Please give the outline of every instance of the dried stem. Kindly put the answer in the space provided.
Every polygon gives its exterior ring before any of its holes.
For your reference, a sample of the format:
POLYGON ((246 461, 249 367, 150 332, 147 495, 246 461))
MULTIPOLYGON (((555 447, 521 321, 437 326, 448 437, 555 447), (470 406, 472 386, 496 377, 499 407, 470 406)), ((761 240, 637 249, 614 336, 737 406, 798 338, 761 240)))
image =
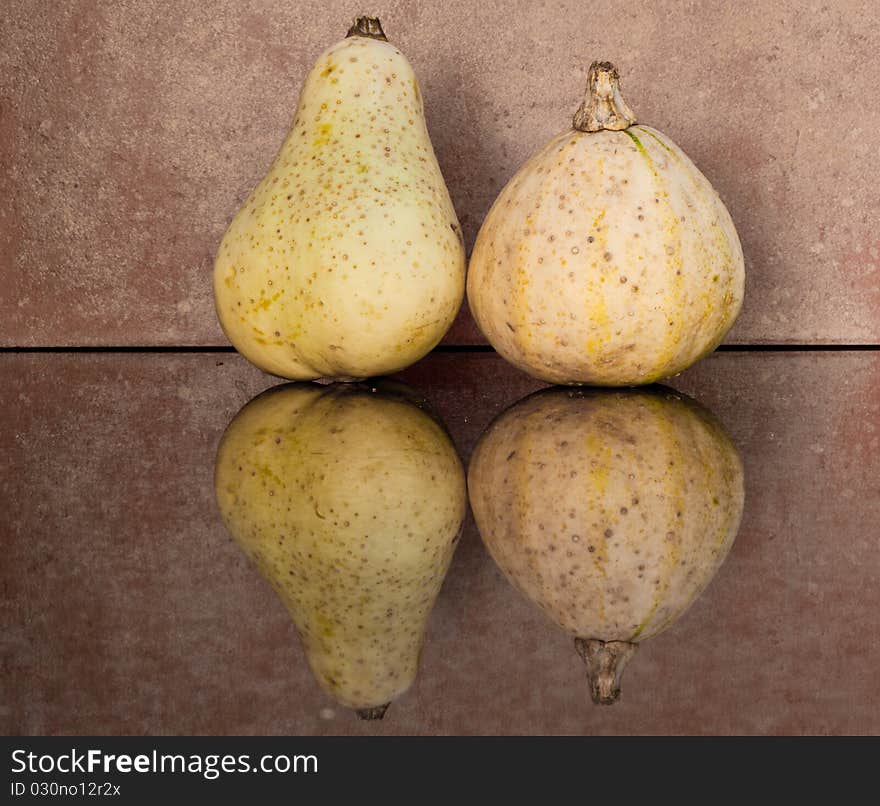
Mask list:
POLYGON ((586 97, 573 117, 573 129, 584 132, 595 132, 603 130, 620 131, 636 123, 635 115, 625 102, 620 92, 618 70, 611 62, 596 62, 592 64, 589 71, 586 97))

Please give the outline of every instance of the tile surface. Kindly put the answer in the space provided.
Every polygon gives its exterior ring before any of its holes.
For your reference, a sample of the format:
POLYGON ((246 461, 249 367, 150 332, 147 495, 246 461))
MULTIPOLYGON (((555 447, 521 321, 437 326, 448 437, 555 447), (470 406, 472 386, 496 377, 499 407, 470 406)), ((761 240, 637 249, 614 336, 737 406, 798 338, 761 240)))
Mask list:
MULTIPOLYGON (((583 92, 587 65, 595 57, 611 58, 620 66, 625 95, 642 120, 666 132, 694 159, 725 199, 739 230, 747 261, 748 283, 744 312, 728 340, 741 343, 880 343, 880 206, 878 202, 880 12, 874 2, 671 2, 450 2, 433 4, 388 0, 379 10, 390 38, 409 56, 421 81, 432 138, 469 244, 497 192, 529 154, 566 126, 583 92)), ((0 345, 224 344, 214 315, 210 287, 211 260, 227 222, 271 161, 291 120, 301 82, 315 57, 344 33, 354 9, 344 2, 125 0, 111 4, 84 0, 36 5, 30 0, 6 0, 0 11, 0 275, 0 345)), ((451 343, 475 343, 481 339, 465 311, 446 339, 451 343)))
MULTIPOLYGON (((273 382, 235 355, 0 355, 0 498, 2 502, 0 584, 0 733, 50 734, 603 733, 880 733, 880 591, 880 355, 850 352, 805 354, 719 353, 672 382, 716 411, 741 451, 746 472, 746 509, 740 533, 721 572, 682 619, 642 645, 624 675, 622 701, 608 709, 590 704, 581 666, 569 639, 508 584, 485 551, 470 517, 432 616, 418 679, 380 723, 362 723, 319 690, 306 665, 294 628, 281 603, 226 533, 213 500, 213 457, 225 426, 243 404, 273 382)), ((400 377, 425 395, 447 425, 464 460, 493 416, 539 385, 490 354, 434 354, 400 377)))

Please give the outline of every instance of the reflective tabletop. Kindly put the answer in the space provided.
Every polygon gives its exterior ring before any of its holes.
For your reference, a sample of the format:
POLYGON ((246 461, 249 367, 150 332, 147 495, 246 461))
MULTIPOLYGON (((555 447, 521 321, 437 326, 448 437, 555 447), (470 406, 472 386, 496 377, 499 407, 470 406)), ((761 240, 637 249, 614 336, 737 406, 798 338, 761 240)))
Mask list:
POLYGON ((0 354, 0 479, 3 631, 0 637, 0 732, 7 734, 353 734, 878 733, 880 724, 880 355, 871 351, 718 352, 649 396, 550 393, 522 400, 543 387, 487 351, 438 351, 392 380, 361 388, 368 412, 353 424, 339 413, 353 398, 326 388, 289 389, 248 402, 279 383, 230 352, 0 354), (345 577, 373 587, 356 590, 351 607, 335 598, 334 563, 347 574, 347 559, 309 566, 319 533, 344 548, 350 517, 326 511, 326 486, 359 468, 366 488, 350 492, 384 525, 351 548, 368 568, 379 561, 368 540, 389 541, 391 529, 425 538, 421 589, 400 594, 399 546, 382 558, 383 572, 345 577), (572 639, 600 599, 638 647, 619 680, 621 693, 614 705, 593 705, 586 667, 572 639), (358 719, 338 658, 404 679, 382 719, 358 719), (395 616, 362 641, 355 621, 393 588, 395 616), (680 455, 683 503, 669 505, 657 484, 680 455), (640 567, 666 594, 643 604, 644 587, 630 579, 640 567), (309 426, 291 426, 305 398, 322 400, 309 426), (652 534, 668 537, 683 572, 656 570, 668 551, 652 534), (327 667, 314 659, 350 634, 356 636, 327 667), (374 450, 391 457, 372 477, 360 462, 374 450), (235 453, 217 453, 226 430, 243 435, 235 453), (325 577, 312 598, 302 593, 312 569, 325 577), (407 660, 400 675, 383 648, 394 645, 407 660), (384 482, 420 491, 388 499, 384 482), (411 465, 393 453, 397 439, 408 441, 411 465), (644 536, 647 560, 624 555, 644 536), (567 543, 541 542, 544 522, 567 543), (257 540, 267 530, 279 535, 278 549, 257 540), (283 403, 289 408, 262 420, 261 409, 283 403), (271 493, 273 510, 253 508, 271 493), (314 542, 296 544, 297 529, 314 542), (470 507, 463 494, 470 469, 470 507))

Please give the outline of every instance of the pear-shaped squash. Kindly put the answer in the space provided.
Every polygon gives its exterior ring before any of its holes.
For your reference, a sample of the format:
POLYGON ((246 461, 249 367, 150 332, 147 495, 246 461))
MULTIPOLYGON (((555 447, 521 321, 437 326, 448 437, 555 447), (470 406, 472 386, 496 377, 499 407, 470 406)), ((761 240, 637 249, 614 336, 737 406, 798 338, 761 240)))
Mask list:
POLYGON ((706 178, 670 139, 653 128, 639 125, 620 95, 617 70, 608 63, 596 63, 591 66, 586 100, 574 117, 573 128, 554 138, 519 170, 496 200, 480 230, 470 262, 467 288, 470 308, 481 330, 501 355, 525 372, 549 382, 568 384, 625 385, 645 384, 680 372, 719 345, 740 311, 744 288, 744 261, 737 234, 726 208, 706 178))
POLYGON ((586 664, 592 697, 596 703, 612 703, 618 697, 620 674, 639 643, 669 627, 690 606, 718 571, 738 532, 744 497, 743 467, 736 449, 717 419, 698 403, 671 389, 656 387, 643 390, 588 390, 552 389, 531 395, 502 414, 481 437, 469 465, 468 488, 475 521, 492 557, 514 586, 572 636, 586 664))
POLYGON ((419 404, 411 389, 381 381, 372 387, 353 384, 292 384, 272 389, 248 403, 227 427, 217 455, 214 487, 222 518, 234 538, 274 588, 296 624, 309 665, 322 688, 364 718, 381 718, 390 702, 407 690, 416 676, 427 621, 449 565, 466 510, 465 476, 457 453, 444 427, 419 404))
POLYGON ((219 320, 230 341, 245 357, 264 370, 286 378, 348 380, 395 372, 415 362, 437 345, 457 314, 464 292, 464 254, 459 225, 427 132, 419 86, 409 62, 384 36, 377 19, 359 17, 346 38, 321 54, 304 84, 294 122, 273 165, 233 219, 218 249, 214 272, 215 303, 219 320))

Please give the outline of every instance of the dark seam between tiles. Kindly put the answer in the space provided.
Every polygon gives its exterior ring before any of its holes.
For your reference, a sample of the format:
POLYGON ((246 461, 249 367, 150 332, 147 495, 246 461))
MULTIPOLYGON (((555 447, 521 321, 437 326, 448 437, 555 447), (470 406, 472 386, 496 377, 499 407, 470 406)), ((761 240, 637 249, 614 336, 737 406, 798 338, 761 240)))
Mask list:
MULTIPOLYGON (((228 345, 211 345, 201 346, 184 344, 186 345, 97 345, 18 347, 0 347, 0 353, 194 353, 235 353, 235 348, 228 345)), ((880 344, 723 344, 715 351, 721 353, 799 353, 822 352, 865 352, 880 351, 880 344)), ((434 353, 495 353, 494 348, 487 344, 441 344, 434 348, 434 353)))
MULTIPOLYGON (((8 354, 71 353, 180 353, 184 354, 201 353, 215 353, 232 354, 237 351, 231 346, 215 345, 202 346, 188 345, 166 346, 130 345, 82 345, 78 346, 22 346, 0 347, 0 353, 8 354)), ((880 344, 759 344, 755 345, 741 344, 732 344, 719 346, 715 352, 815 352, 880 351, 880 344)), ((496 351, 489 345, 439 345, 432 351, 438 353, 492 353, 496 351)))

